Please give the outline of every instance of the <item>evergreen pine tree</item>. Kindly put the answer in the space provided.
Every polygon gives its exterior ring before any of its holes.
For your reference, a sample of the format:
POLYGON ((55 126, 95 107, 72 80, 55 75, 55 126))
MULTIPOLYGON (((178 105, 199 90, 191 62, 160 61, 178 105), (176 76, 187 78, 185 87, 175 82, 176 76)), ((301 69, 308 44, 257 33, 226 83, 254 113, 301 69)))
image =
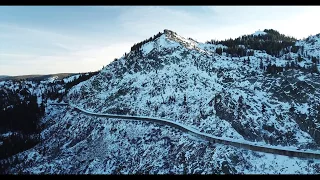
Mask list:
POLYGON ((316 64, 314 63, 313 62, 311 69, 311 73, 315 73, 319 74, 319 70, 316 64))
POLYGON ((302 58, 300 54, 298 54, 298 60, 297 58, 298 62, 300 62, 302 61, 302 58))
POLYGON ((260 59, 260 69, 264 69, 264 67, 262 59, 260 59))
POLYGON ((289 62, 286 62, 285 71, 286 69, 286 71, 290 69, 290 65, 289 62))
POLYGON ((187 105, 186 93, 185 95, 184 93, 184 98, 183 105, 187 105))
POLYGON ((240 95, 238 101, 238 110, 237 108, 238 115, 238 119, 240 119, 242 115, 243 102, 243 98, 242 95, 240 95))
POLYGON ((263 114, 266 110, 265 109, 266 107, 263 103, 262 106, 262 112, 263 114))
POLYGON ((295 110, 295 106, 292 104, 289 110, 292 114, 295 110))

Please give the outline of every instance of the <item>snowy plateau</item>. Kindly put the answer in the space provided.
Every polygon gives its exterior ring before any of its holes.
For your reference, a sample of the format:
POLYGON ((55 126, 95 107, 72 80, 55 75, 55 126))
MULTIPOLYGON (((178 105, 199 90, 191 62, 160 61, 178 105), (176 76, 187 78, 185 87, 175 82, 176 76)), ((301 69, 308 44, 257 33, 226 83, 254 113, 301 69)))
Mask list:
MULTIPOLYGON (((254 54, 235 57, 225 52, 217 53, 217 48, 228 49, 229 47, 222 44, 202 43, 190 38, 185 38, 170 30, 165 31, 145 42, 103 68, 94 76, 72 87, 59 101, 68 103, 91 112, 98 113, 150 117, 168 119, 200 132, 223 138, 258 144, 264 146, 320 152, 320 75, 305 69, 315 66, 319 72, 319 61, 313 62, 312 57, 320 58, 320 35, 311 36, 306 39, 296 41, 294 45, 300 48, 296 51, 282 51, 278 56, 270 55, 266 51, 247 48, 254 54), (270 74, 266 73, 268 64, 281 68, 281 72, 270 74), (288 68, 284 70, 289 63, 304 69, 288 68)), ((90 116, 80 112, 69 106, 56 106, 50 104, 59 100, 45 100, 45 114, 42 119, 43 129, 41 133, 42 142, 31 148, 13 156, 19 160, 5 173, 12 174, 185 174, 320 174, 320 159, 312 158, 301 158, 254 151, 221 144, 208 142, 169 126, 136 120, 132 121, 110 118, 90 116)), ((30 92, 37 94, 39 102, 43 102, 41 93, 47 84, 55 83, 56 76, 36 86, 30 82, 30 92)), ((269 33, 264 31, 258 31, 249 36, 259 38, 269 33)), ((7 86, 15 88, 14 82, 1 81, 0 87, 7 86)), ((68 82, 80 76, 76 75, 62 80, 68 82)), ((61 92, 66 91, 58 85, 61 92)))

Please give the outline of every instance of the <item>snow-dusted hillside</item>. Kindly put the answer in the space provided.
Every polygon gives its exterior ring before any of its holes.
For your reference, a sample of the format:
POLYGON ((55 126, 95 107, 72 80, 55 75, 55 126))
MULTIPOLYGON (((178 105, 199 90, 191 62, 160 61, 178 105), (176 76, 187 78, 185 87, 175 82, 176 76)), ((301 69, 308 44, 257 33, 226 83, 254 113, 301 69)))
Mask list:
MULTIPOLYGON (((66 90, 66 84, 76 80, 80 77, 80 73, 75 75, 71 75, 67 77, 63 78, 59 80, 57 76, 53 76, 43 80, 14 80, 0 81, 0 92, 1 96, 0 97, 5 97, 5 95, 11 92, 11 91, 15 93, 19 94, 21 100, 23 100, 23 91, 25 90, 32 95, 36 96, 39 105, 42 103, 47 104, 47 100, 50 104, 50 102, 56 102, 59 100, 58 95, 59 97, 64 95, 66 90), (54 93, 58 94, 56 98, 55 97, 51 97, 49 96, 53 93, 54 93)), ((88 75, 88 72, 87 74, 84 75, 88 75)))
MULTIPOLYGON (((282 58, 276 58, 260 51, 255 51, 255 56, 237 58, 214 54, 215 45, 202 44, 182 37, 171 31, 167 31, 158 38, 142 46, 140 52, 130 52, 128 56, 122 58, 106 67, 96 76, 85 83, 80 84, 70 91, 68 96, 72 102, 85 109, 103 113, 126 114, 167 118, 201 130, 217 136, 263 142, 267 144, 299 147, 303 148, 318 147, 315 137, 319 135, 317 130, 319 123, 315 117, 316 113, 316 103, 309 102, 319 102, 319 75, 292 70, 286 71, 276 76, 266 75, 264 70, 260 68, 260 59, 266 67, 268 61, 279 66, 285 66, 287 62, 295 61, 282 58), (308 130, 300 121, 306 121, 315 131, 308 130), (295 112, 289 112, 292 103, 296 106, 295 112), (243 61, 250 58, 250 64, 243 61), (261 109, 264 104, 265 112, 261 109)), ((292 52, 292 57, 298 56, 292 52)))
MULTIPOLYGON (((28 80, 24 79, 14 79, 2 81, 0 83, 0 159, 4 159, 30 148, 39 142, 39 134, 45 121, 41 121, 45 111, 45 107, 54 102, 59 102, 72 86, 80 82, 89 78, 96 73, 91 73, 72 75, 65 78, 59 76, 59 79, 53 76, 47 75, 43 75, 42 80, 37 77, 33 78, 29 76, 24 76, 29 78, 28 80)), ((0 163, 0 175, 4 168, 2 163, 0 163)))
POLYGON ((14 167, 7 173, 56 174, 226 174, 230 173, 237 174, 311 174, 320 173, 320 160, 292 158, 286 156, 267 154, 229 146, 209 143, 193 137, 170 127, 138 121, 129 121, 88 116, 68 108, 58 106, 50 106, 47 110, 47 124, 46 128, 42 133, 43 140, 41 144, 14 157, 18 163, 13 163, 14 167))
POLYGON ((296 44, 298 46, 303 46, 303 52, 300 53, 302 53, 307 56, 307 55, 316 57, 320 57, 320 34, 316 34, 318 35, 311 36, 307 38, 304 40, 297 41, 296 44))
MULTIPOLYGON (((169 119, 212 135, 273 146, 315 150, 320 152, 320 102, 320 76, 309 69, 313 65, 312 58, 318 54, 319 41, 310 42, 306 40, 297 41, 295 45, 301 48, 296 52, 288 52, 273 56, 261 50, 254 50, 254 56, 235 57, 223 52, 219 55, 216 48, 228 49, 226 45, 201 43, 189 38, 185 38, 169 30, 165 30, 162 34, 136 46, 131 52, 111 63, 90 79, 80 83, 72 88, 64 99, 81 108, 98 113, 121 114, 156 117, 169 119)), ((171 173, 248 173, 253 174, 276 173, 320 173, 320 161, 315 159, 302 159, 256 152, 225 145, 211 144, 200 140, 169 127, 143 122, 133 122, 87 116, 69 108, 48 106, 46 110, 46 128, 42 133, 44 141, 34 148, 17 155, 18 159, 27 159, 23 162, 16 163, 9 173, 93 173, 104 174, 123 173, 127 174, 138 173, 166 174, 171 173)), ((266 33, 261 31, 251 35, 258 37, 266 33)))

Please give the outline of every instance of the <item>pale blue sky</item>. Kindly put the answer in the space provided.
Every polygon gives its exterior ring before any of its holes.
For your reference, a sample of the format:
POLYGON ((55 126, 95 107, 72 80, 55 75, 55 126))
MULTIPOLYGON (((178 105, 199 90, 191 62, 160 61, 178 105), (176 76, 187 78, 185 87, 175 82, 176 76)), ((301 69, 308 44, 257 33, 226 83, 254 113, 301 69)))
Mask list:
POLYGON ((44 74, 66 72, 82 72, 98 70, 109 63, 115 58, 121 57, 124 53, 129 51, 132 45, 150 37, 165 29, 170 29, 185 37, 190 37, 201 42, 213 39, 235 38, 241 35, 254 33, 256 30, 260 30, 273 28, 284 34, 301 38, 320 33, 320 25, 318 21, 320 14, 320 6, 197 6, 33 6, 0 6, 0 75, 44 74))

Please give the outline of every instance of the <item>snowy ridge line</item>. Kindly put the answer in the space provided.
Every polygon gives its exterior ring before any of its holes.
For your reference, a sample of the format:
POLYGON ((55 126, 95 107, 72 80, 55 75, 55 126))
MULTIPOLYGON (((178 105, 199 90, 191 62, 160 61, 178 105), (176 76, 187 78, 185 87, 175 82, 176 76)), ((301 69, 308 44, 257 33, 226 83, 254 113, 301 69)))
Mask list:
POLYGON ((241 140, 237 140, 229 138, 223 138, 201 132, 196 129, 191 128, 178 122, 173 122, 175 121, 159 118, 150 117, 144 116, 132 116, 124 115, 104 114, 91 112, 78 107, 72 104, 64 103, 52 103, 49 105, 68 105, 73 108, 77 110, 86 114, 101 117, 113 118, 122 119, 136 120, 145 121, 151 122, 163 125, 167 125, 178 129, 182 131, 190 134, 210 142, 228 145, 231 145, 235 147, 243 148, 255 151, 274 154, 283 155, 291 157, 308 158, 316 158, 320 159, 320 151, 304 150, 305 151, 292 149, 285 147, 275 147, 263 145, 258 145, 254 142, 250 142, 241 140))

